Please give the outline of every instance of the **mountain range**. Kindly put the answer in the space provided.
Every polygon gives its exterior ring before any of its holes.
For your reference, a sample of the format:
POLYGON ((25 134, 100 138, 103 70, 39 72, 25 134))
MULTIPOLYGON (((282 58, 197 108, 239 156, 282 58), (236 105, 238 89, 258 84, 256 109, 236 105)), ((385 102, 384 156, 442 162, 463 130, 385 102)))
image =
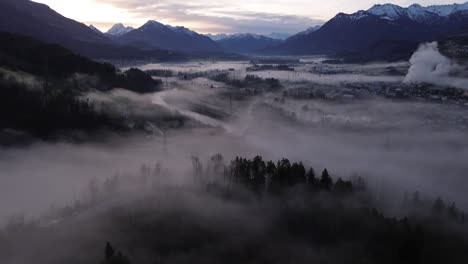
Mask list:
POLYGON ((236 34, 230 35, 217 41, 217 42, 224 50, 229 52, 246 54, 250 53, 254 53, 260 50, 277 45, 283 42, 282 40, 274 39, 266 37, 261 35, 256 34, 252 34, 246 33, 248 34, 236 34))
POLYGON ((189 52, 222 52, 222 48, 218 44, 208 37, 197 33, 184 27, 174 27, 169 25, 165 25, 154 20, 150 20, 142 26, 134 30, 131 30, 117 38, 116 39, 117 42, 124 45, 128 45, 147 50, 150 49, 162 49, 189 52))
POLYGON ((56 12, 46 5, 27 0, 2 0, 0 3, 0 32, 8 32, 28 36, 44 42, 58 44, 77 53, 91 58, 108 59, 167 59, 182 56, 158 49, 150 50, 143 50, 128 46, 123 46, 115 42, 101 33, 91 28, 86 25, 65 17, 56 12))
POLYGON ((26 35, 45 42, 59 44, 75 52, 88 57, 104 59, 167 59, 182 58, 189 54, 259 53, 263 54, 290 55, 324 54, 337 56, 376 59, 397 60, 407 58, 421 42, 437 40, 466 31, 468 27, 468 2, 463 4, 441 5, 424 7, 416 3, 406 8, 391 4, 375 5, 369 9, 350 14, 340 13, 321 26, 314 26, 284 40, 277 38, 284 38, 284 34, 272 33, 275 38, 250 33, 238 34, 203 35, 184 27, 167 25, 151 20, 138 28, 127 27, 122 24, 116 24, 108 31, 104 33, 93 26, 88 26, 63 16, 45 5, 26 0, 1 0, 0 5, 0 31, 26 35))
POLYGON ((468 27, 468 2, 464 4, 445 5, 424 7, 415 4, 405 8, 392 4, 376 5, 366 11, 362 10, 352 14, 339 13, 317 30, 296 35, 288 39, 282 44, 265 50, 266 53, 277 54, 329 54, 333 55, 367 53, 370 48, 389 53, 395 48, 405 48, 414 47, 416 43, 435 40, 444 36, 464 30, 468 27))

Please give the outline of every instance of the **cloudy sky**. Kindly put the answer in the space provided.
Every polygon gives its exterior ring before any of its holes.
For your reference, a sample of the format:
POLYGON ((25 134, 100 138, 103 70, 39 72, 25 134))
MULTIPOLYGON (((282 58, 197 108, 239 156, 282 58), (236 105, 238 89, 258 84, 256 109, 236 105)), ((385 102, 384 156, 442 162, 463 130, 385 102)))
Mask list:
MULTIPOLYGON (((34 0, 47 4, 60 13, 75 20, 94 25, 105 32, 113 24, 119 22, 136 27, 140 26, 150 19, 156 20, 166 24, 185 26, 202 33, 232 33, 247 32, 264 34, 274 32, 296 33, 314 25, 321 24, 339 12, 352 13, 358 10, 367 9, 377 3, 385 3, 389 2, 403 6, 411 5, 416 0, 387 0, 381 1, 369 0, 225 0, 129 0, 34 0)), ((419 4, 423 5, 456 3, 462 3, 467 0, 419 0, 419 4)))

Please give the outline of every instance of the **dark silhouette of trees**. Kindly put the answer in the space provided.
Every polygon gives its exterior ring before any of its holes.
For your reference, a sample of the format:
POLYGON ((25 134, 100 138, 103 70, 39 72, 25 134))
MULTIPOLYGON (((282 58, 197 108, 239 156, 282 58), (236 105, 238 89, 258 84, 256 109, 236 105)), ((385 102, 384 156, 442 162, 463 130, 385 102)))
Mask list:
POLYGON ((0 75, 0 121, 1 119, 0 128, 8 128, 26 131, 34 135, 41 137, 46 137, 60 130, 65 130, 80 129, 89 131, 96 130, 111 123, 110 118, 103 114, 96 112, 93 106, 90 102, 83 100, 77 98, 75 92, 69 89, 63 89, 52 84, 40 90, 31 89, 22 84, 17 83, 13 81, 7 80, 0 75))
POLYGON ((129 259, 120 252, 116 252, 112 246, 109 242, 107 242, 105 248, 104 255, 105 253, 105 260, 101 263, 104 264, 130 264, 129 259))
POLYGON ((306 181, 308 185, 313 186, 317 185, 317 181, 315 171, 313 168, 310 168, 307 173, 306 176, 306 181))
POLYGON ((292 162, 288 159, 284 158, 276 162, 270 161, 264 161, 261 156, 256 156, 251 160, 237 156, 231 163, 229 167, 232 182, 245 187, 257 193, 264 191, 274 194, 280 194, 282 190, 296 186, 304 186, 310 191, 333 191, 342 194, 346 194, 354 192, 352 181, 346 181, 340 178, 335 185, 332 178, 325 168, 320 179, 317 179, 313 168, 306 169, 302 162, 292 162))
POLYGON ((329 174, 327 169, 323 169, 325 170, 323 171, 320 179, 320 185, 324 190, 331 191, 333 186, 333 180, 329 174))
POLYGON ((121 73, 116 67, 109 63, 100 63, 76 54, 58 45, 52 44, 47 44, 31 38, 10 33, 0 32, 0 66, 15 71, 20 71, 29 73, 44 78, 47 84, 50 81, 65 83, 65 79, 77 73, 85 74, 99 77, 100 83, 94 88, 100 90, 107 90, 118 87, 141 93, 153 92, 161 90, 162 80, 154 80, 148 73, 133 68, 121 73))
POLYGON ((340 178, 336 181, 336 182, 334 186, 334 191, 338 193, 343 194, 351 193, 353 190, 353 186, 351 182, 349 181, 345 181, 340 178))
POLYGON ((433 205, 432 209, 435 214, 439 214, 443 212, 445 209, 445 204, 441 198, 439 196, 435 201, 433 205))

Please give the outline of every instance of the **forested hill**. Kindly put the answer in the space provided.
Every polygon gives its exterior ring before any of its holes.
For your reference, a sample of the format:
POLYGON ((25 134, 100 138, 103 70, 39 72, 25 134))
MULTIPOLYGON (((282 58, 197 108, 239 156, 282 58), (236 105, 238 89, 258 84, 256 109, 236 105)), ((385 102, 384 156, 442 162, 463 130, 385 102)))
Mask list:
MULTIPOLYGON (((162 82, 137 69, 132 69, 122 72, 111 64, 97 62, 74 53, 58 45, 44 43, 31 38, 9 33, 0 33, 0 121, 0 132, 11 129, 21 131, 42 138, 54 138, 63 131, 77 130, 82 131, 94 131, 106 128, 115 123, 115 121, 101 113, 97 113, 92 103, 79 98, 85 93, 92 91, 106 91, 116 88, 121 88, 140 93, 156 92, 161 89, 162 82)), ((11 144, 10 140, 0 140, 0 145, 5 143, 11 144)))
POLYGON ((98 77, 101 81, 98 87, 92 87, 101 90, 105 90, 115 87, 124 88, 138 92, 152 92, 158 89, 159 83, 148 75, 134 69, 131 71, 121 74, 112 64, 97 62, 77 54, 59 45, 53 44, 47 44, 29 37, 4 32, 0 34, 0 67, 15 71, 25 72, 42 78, 51 79, 60 79, 67 78, 74 74, 80 73, 98 77))
POLYGON ((66 49, 59 45, 53 44, 46 44, 29 37, 4 32, 0 32, 0 65, 14 70, 18 70, 42 76, 50 75, 56 77, 67 77, 72 74, 77 73, 102 74, 115 74, 116 68, 110 64, 105 64, 96 62, 82 56, 76 54, 66 49))

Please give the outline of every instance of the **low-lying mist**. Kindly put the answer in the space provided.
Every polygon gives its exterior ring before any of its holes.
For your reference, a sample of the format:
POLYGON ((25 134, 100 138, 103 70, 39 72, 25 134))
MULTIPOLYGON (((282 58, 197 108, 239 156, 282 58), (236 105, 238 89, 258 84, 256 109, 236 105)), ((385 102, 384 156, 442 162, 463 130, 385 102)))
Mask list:
MULTIPOLYGON (((39 143, 19 149, 1 149, 0 162, 2 168, 1 213, 4 218, 12 213, 33 212, 37 213, 52 204, 62 204, 79 197, 89 179, 107 177, 116 173, 135 170, 142 164, 152 164, 162 162, 168 167, 180 170, 189 169, 177 164, 187 164, 192 156, 207 158, 214 153, 223 153, 228 158, 260 155, 272 159, 287 157, 305 162, 319 168, 329 168, 334 174, 345 177, 357 173, 367 176, 372 183, 384 186, 395 185, 400 192, 421 190, 436 196, 440 195, 456 201, 461 205, 468 206, 463 192, 468 186, 465 176, 468 145, 464 131, 465 110, 450 106, 437 104, 380 100, 349 102, 344 104, 316 101, 287 100, 281 104, 274 101, 272 97, 257 98, 234 103, 238 108, 229 120, 218 120, 193 112, 188 105, 199 97, 187 97, 192 93, 188 92, 170 92, 167 98, 175 102, 167 112, 176 111, 182 115, 195 120, 198 125, 175 129, 165 128, 165 133, 153 135, 139 134, 131 136, 115 136, 102 144, 86 143, 78 145, 63 143, 39 143)), ((165 98, 164 93, 157 95, 148 95, 148 100, 158 103, 165 98)))
MULTIPOLYGON (((291 256, 303 256, 297 263, 326 260, 330 263, 344 263, 358 246, 348 243, 324 247, 309 247, 302 235, 300 241, 283 230, 272 230, 281 220, 292 226, 289 213, 313 221, 306 208, 323 207, 303 197, 300 191, 280 202, 275 198, 260 200, 254 195, 245 193, 233 200, 216 199, 191 177, 196 158, 208 165, 214 154, 221 153, 227 163, 239 156, 248 157, 262 156, 266 160, 280 160, 285 157, 321 171, 326 168, 334 178, 350 179, 359 175, 366 180, 371 193, 384 213, 391 216, 402 216, 401 205, 406 193, 416 192, 431 199, 438 197, 455 202, 458 208, 468 210, 468 200, 465 194, 468 184, 466 177, 468 150, 468 110, 464 104, 409 98, 389 98, 390 91, 383 96, 372 90, 373 85, 384 91, 396 86, 402 89, 410 87, 406 83, 419 82, 458 87, 467 80, 456 81, 449 75, 460 67, 438 53, 436 44, 426 44, 414 54, 407 77, 399 71, 408 67, 407 63, 339 66, 322 65, 317 61, 295 65, 295 71, 263 71, 253 73, 261 78, 280 78, 281 91, 270 91, 253 87, 235 87, 232 83, 240 83, 247 74, 245 67, 248 63, 219 64, 155 65, 183 73, 178 76, 164 78, 164 91, 142 95, 117 88, 109 92, 93 91, 82 95, 82 99, 91 101, 96 110, 117 118, 130 129, 141 127, 138 131, 107 134, 97 140, 79 143, 37 141, 24 147, 0 148, 0 225, 11 223, 14 216, 25 215, 25 219, 35 219, 46 228, 38 232, 45 242, 28 241, 26 253, 11 257, 9 264, 22 264, 34 259, 58 263, 75 250, 86 250, 89 254, 70 259, 69 263, 86 263, 90 258, 99 259, 103 242, 110 241, 133 257, 137 256, 137 263, 154 263, 153 256, 148 255, 151 250, 141 243, 142 238, 150 240, 165 257, 165 263, 186 263, 193 258, 199 263, 216 263, 223 255, 245 256, 233 259, 244 261, 252 254, 266 263, 273 258, 278 263, 288 263, 291 256), (69 219, 41 222, 41 217, 51 210, 87 201, 94 186, 106 185, 113 176, 133 175, 135 171, 145 172, 149 167, 153 170, 166 170, 165 178, 159 182, 132 188, 133 181, 126 182, 124 191, 93 207, 85 208, 69 219), (300 89, 314 89, 318 87, 333 96, 319 96, 311 91, 312 97, 287 96, 300 89), (224 83, 209 76, 218 67, 223 68, 234 81, 224 83), (350 87, 356 91, 367 90, 366 96, 342 96, 339 91, 350 87), (159 236, 165 238, 164 242, 142 235, 148 223, 159 236), (65 247, 59 253, 39 255, 47 246, 61 244, 65 247), (245 248, 266 243, 272 235, 274 242, 254 253, 245 248), (200 77, 189 78, 197 68, 201 68, 200 77), (186 242, 197 251, 183 251, 186 242), (182 251, 172 254, 171 247, 182 251), (135 246, 127 247, 132 240, 135 246), (295 209, 288 211, 291 203, 295 209), (158 191, 145 192, 152 188, 158 191)), ((339 215, 346 211, 347 206, 337 205, 339 215)), ((360 211, 365 216, 380 214, 360 211)))

